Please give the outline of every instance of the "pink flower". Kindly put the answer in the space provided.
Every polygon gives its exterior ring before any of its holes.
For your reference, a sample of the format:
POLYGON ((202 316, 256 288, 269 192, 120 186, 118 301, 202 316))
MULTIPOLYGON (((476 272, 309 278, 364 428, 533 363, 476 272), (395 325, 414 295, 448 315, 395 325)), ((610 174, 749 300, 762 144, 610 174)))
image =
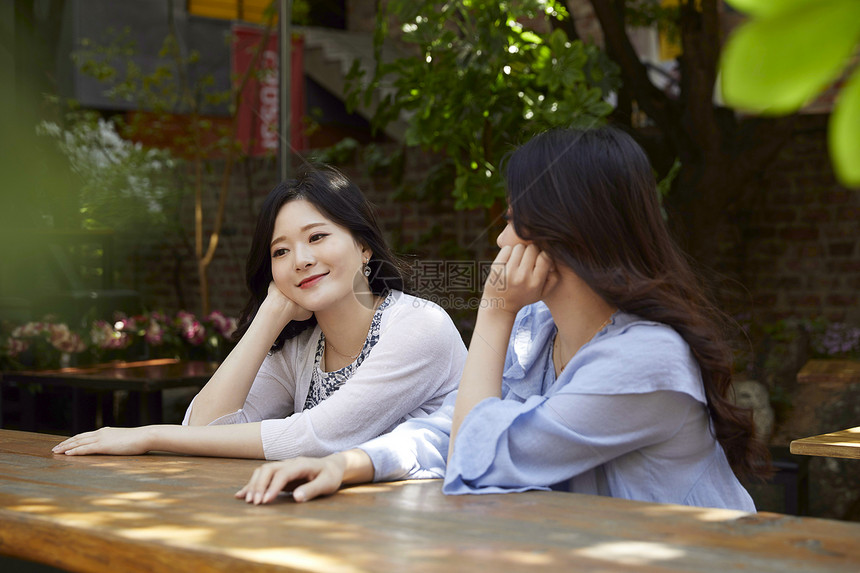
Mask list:
POLYGON ((95 345, 100 348, 109 350, 114 349, 121 349, 126 347, 130 344, 131 340, 128 334, 117 330, 111 325, 103 320, 98 320, 93 322, 90 334, 92 340, 95 345))
POLYGON ((229 321, 228 326, 221 334, 226 338, 232 337, 238 326, 238 321, 235 317, 231 317, 227 320, 229 321))
POLYGON ((206 334, 204 326, 198 321, 194 315, 185 311, 179 311, 176 315, 181 336, 194 346, 199 346, 205 340, 206 334))
POLYGON ((29 348, 29 344, 26 341, 11 337, 7 340, 8 354, 10 357, 14 357, 21 353, 25 351, 29 348))
POLYGON ((48 326, 49 340, 50 344, 60 351, 68 353, 79 353, 86 349, 86 346, 80 335, 71 331, 66 324, 52 324, 48 326))
POLYGON ((237 320, 234 318, 229 318, 219 311, 213 311, 207 316, 206 320, 212 323, 217 332, 224 338, 229 338, 236 329, 237 325, 237 320))
POLYGON ((157 347, 163 343, 164 331, 161 325, 155 319, 150 319, 149 323, 145 331, 144 336, 146 343, 157 347))
POLYGON ((86 350, 86 344, 80 335, 74 332, 64 323, 40 322, 29 322, 14 329, 8 341, 8 354, 14 357, 30 347, 32 343, 44 340, 58 351, 68 353, 78 353, 86 350))
POLYGON ((137 330, 137 320, 133 317, 129 318, 121 314, 116 314, 114 321, 114 329, 118 331, 124 332, 133 333, 137 330))
POLYGON ((11 335, 14 338, 28 338, 38 336, 47 331, 47 324, 40 322, 29 322, 14 329, 11 335))
POLYGON ((86 350, 86 345, 81 336, 76 333, 72 333, 69 337, 61 342, 57 343, 51 343, 60 351, 66 353, 79 353, 86 350))

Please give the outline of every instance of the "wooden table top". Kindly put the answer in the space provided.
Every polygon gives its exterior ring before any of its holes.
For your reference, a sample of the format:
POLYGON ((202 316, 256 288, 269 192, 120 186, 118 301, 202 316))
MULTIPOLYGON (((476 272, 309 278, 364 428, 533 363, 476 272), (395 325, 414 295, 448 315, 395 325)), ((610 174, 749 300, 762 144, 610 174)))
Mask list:
POLYGON ((840 387, 860 382, 860 361, 854 360, 820 359, 810 359, 797 374, 797 381, 802 384, 815 384, 827 387, 840 387))
POLYGON ((217 369, 218 364, 214 362, 198 361, 184 361, 173 359, 158 359, 138 362, 115 362, 86 367, 36 371, 13 371, 3 373, 3 380, 21 383, 36 383, 77 387, 99 390, 128 390, 151 391, 205 384, 217 369))
POLYGON ((860 426, 839 431, 795 440, 790 443, 790 452, 793 454, 860 459, 860 426))
POLYGON ((554 492, 496 495, 444 496, 438 480, 375 484, 346 489, 336 495, 299 505, 285 498, 270 506, 252 506, 231 497, 260 462, 153 454, 135 457, 86 456, 74 457, 55 456, 48 450, 59 438, 45 435, 0 430, 0 553, 79 571, 320 571, 342 573, 373 571, 584 571, 766 571, 784 573, 823 571, 856 573, 860 568, 860 523, 645 503, 594 496, 554 492))

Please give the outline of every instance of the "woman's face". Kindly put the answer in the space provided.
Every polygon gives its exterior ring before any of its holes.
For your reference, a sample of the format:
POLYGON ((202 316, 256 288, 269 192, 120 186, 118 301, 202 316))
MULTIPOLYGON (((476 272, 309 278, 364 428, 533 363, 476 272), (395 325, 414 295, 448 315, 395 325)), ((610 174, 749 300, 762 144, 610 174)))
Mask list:
POLYGON ((282 293, 307 310, 315 312, 325 309, 349 296, 354 296, 354 282, 361 271, 364 261, 373 255, 370 250, 359 245, 348 230, 325 217, 313 204, 306 200, 298 199, 289 202, 282 206, 276 218, 270 249, 273 280, 282 293))
POLYGON ((512 212, 509 206, 504 216, 504 217, 507 222, 505 227, 497 238, 497 245, 501 248, 505 246, 510 246, 512 247, 517 244, 528 244, 528 242, 519 237, 514 229, 512 212))

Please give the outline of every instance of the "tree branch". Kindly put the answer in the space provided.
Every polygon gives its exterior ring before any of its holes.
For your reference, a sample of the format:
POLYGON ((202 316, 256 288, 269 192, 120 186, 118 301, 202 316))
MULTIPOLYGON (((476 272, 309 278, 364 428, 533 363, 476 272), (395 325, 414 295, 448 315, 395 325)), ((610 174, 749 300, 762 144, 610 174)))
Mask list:
POLYGON ((718 123, 713 102, 713 95, 717 74, 717 65, 720 53, 719 20, 716 0, 684 0, 680 6, 680 28, 683 53, 679 58, 682 70, 681 79, 681 103, 685 117, 683 121, 686 133, 696 146, 705 155, 720 150, 724 137, 733 137, 736 126, 732 116, 727 117, 728 121, 718 123))
POLYGON ((641 62, 626 33, 624 15, 617 10, 612 0, 589 0, 603 31, 605 47, 619 66, 624 84, 640 107, 659 127, 677 150, 689 147, 689 141, 679 120, 680 116, 677 103, 673 101, 650 81, 645 65, 641 62))

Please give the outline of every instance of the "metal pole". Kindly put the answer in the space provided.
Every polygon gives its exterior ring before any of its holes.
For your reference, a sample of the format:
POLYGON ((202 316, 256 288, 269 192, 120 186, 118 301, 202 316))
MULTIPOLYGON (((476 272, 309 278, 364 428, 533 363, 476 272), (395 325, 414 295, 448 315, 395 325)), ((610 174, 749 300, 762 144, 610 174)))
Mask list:
POLYGON ((289 179, 291 170, 290 160, 291 136, 290 128, 291 124, 291 22, 292 0, 280 0, 279 7, 279 45, 280 79, 279 86, 280 98, 280 106, 279 121, 280 125, 279 150, 280 176, 282 181, 289 179))

